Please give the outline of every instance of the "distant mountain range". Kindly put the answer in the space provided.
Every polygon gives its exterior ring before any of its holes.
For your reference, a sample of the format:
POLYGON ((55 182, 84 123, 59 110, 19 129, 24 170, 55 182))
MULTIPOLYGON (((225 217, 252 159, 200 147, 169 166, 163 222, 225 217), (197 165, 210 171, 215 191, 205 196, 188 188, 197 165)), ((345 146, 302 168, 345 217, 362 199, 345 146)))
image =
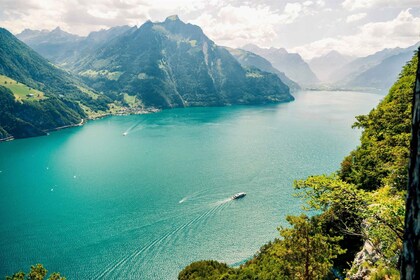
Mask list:
POLYGON ((306 62, 302 58, 299 54, 295 53, 289 53, 286 49, 280 48, 281 49, 273 48, 265 49, 252 44, 248 44, 243 47, 244 50, 257 54, 266 59, 271 63, 273 67, 282 72, 288 77, 300 85, 304 87, 311 86, 311 87, 315 86, 319 84, 319 80, 306 62))
POLYGON ((68 33, 62 30, 58 27, 52 31, 42 30, 42 31, 26 29, 20 33, 15 36, 47 59, 58 65, 66 66, 74 64, 79 58, 89 54, 101 45, 105 44, 112 39, 132 28, 128 26, 119 26, 108 29, 92 32, 86 37, 83 37, 68 33))
POLYGON ((388 91, 392 84, 397 79, 402 67, 413 57, 415 50, 419 47, 419 43, 404 49, 400 48, 386 49, 365 57, 358 58, 336 70, 331 76, 331 81, 338 86, 350 89, 374 89, 382 91, 388 91))
POLYGON ((300 90, 302 88, 298 84, 290 79, 282 72, 273 67, 271 63, 267 60, 260 56, 254 53, 240 49, 226 48, 239 62, 242 66, 247 67, 255 67, 261 70, 275 74, 289 87, 292 92, 300 90))
POLYGON ((331 82, 331 76, 339 69, 354 60, 356 58, 349 56, 343 55, 336 51, 331 51, 326 54, 322 56, 313 58, 309 61, 309 65, 321 82, 331 82))

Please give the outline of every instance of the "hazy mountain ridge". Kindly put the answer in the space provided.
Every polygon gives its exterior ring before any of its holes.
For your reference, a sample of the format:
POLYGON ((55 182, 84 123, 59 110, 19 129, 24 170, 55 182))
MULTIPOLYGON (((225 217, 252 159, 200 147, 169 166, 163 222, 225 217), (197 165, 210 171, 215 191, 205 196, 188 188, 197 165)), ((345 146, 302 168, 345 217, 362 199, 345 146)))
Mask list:
POLYGON ((269 61, 262 57, 254 53, 245 50, 239 49, 235 49, 226 47, 227 50, 239 61, 242 66, 247 67, 255 67, 266 72, 269 72, 277 75, 290 89, 293 92, 297 91, 301 89, 299 85, 290 79, 282 72, 273 67, 269 61))
POLYGON ((257 54, 268 60, 272 65, 274 67, 281 72, 285 73, 285 75, 302 86, 313 86, 318 84, 319 80, 310 68, 308 64, 304 61, 300 55, 296 53, 289 53, 286 49, 282 48, 279 49, 275 48, 264 49, 252 44, 248 44, 242 47, 243 49, 257 54))
POLYGON ((312 58, 308 63, 310 67, 321 81, 322 82, 330 82, 330 77, 334 72, 355 59, 354 57, 344 55, 336 51, 331 51, 326 54, 318 57, 312 58))
POLYGON ((97 48, 130 29, 132 27, 126 26, 117 26, 106 30, 102 30, 91 32, 88 36, 83 37, 66 32, 62 30, 58 27, 51 31, 44 30, 40 31, 27 29, 15 36, 44 57, 56 64, 66 67, 75 63, 82 57, 86 56, 89 52, 93 52, 97 48))
POLYGON ((367 87, 381 90, 382 91, 387 91, 392 85, 394 80, 398 78, 400 71, 401 67, 407 63, 412 57, 415 51, 418 47, 419 43, 415 45, 404 49, 396 48, 391 54, 382 59, 379 63, 360 73, 354 77, 349 81, 347 81, 346 86, 354 88, 363 87, 367 87))
POLYGON ((387 91, 389 88, 398 77, 401 67, 405 65, 411 58, 419 43, 418 44, 405 48, 385 49, 365 57, 358 58, 338 69, 331 76, 331 80, 336 86, 349 89, 369 89, 374 90, 387 91))

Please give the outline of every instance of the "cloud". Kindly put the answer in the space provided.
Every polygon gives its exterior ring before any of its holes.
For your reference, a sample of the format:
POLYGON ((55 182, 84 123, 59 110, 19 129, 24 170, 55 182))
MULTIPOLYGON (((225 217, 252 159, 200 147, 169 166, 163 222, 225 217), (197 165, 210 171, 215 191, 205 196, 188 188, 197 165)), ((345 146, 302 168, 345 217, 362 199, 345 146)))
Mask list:
POLYGON ((410 8, 400 12, 393 20, 381 22, 372 22, 361 26, 356 34, 345 36, 339 36, 332 38, 331 37, 319 40, 293 49, 306 58, 310 58, 324 54, 332 50, 336 50, 344 54, 359 56, 365 56, 386 48, 407 47, 416 43, 420 40, 419 34, 420 28, 420 17, 415 17, 410 12, 410 8))
POLYGON ((313 2, 311 1, 307 1, 302 5, 299 3, 287 3, 284 9, 284 11, 282 15, 281 14, 279 20, 280 18, 281 23, 285 24, 289 24, 295 21, 299 16, 303 10, 303 7, 307 7, 311 6, 313 2))
POLYGON ((348 10, 353 10, 366 8, 377 7, 379 6, 384 7, 392 7, 403 8, 416 7, 420 7, 420 2, 417 0, 345 0, 342 4, 343 7, 348 10))
POLYGON ((242 5, 238 6, 233 4, 221 5, 216 12, 210 10, 189 21, 200 26, 208 36, 219 44, 235 47, 243 46, 244 44, 251 43, 257 44, 263 46, 272 46, 274 41, 279 37, 278 30, 281 27, 288 26, 293 23, 302 19, 306 16, 317 14, 326 3, 322 0, 314 1, 309 0, 302 2, 288 2, 281 8, 275 8, 267 4, 242 5))
POLYGON ((26 28, 37 29, 52 29, 59 25, 69 32, 85 35, 91 31, 103 28, 108 28, 118 25, 136 25, 141 24, 148 19, 155 20, 161 20, 172 14, 182 14, 186 15, 196 11, 203 10, 209 5, 220 5, 221 0, 209 0, 211 1, 199 0, 194 1, 186 0, 179 0, 175 1, 167 0, 92 0, 88 1, 82 0, 63 0, 59 1, 53 0, 2 0, 2 8, 0 11, 0 25, 5 27, 15 33, 19 32, 26 28))
POLYGON ((230 5, 222 7, 215 15, 208 13, 203 13, 191 22, 200 26, 203 28, 205 33, 212 39, 216 41, 220 44, 235 45, 240 45, 252 41, 256 41, 266 43, 276 36, 275 26, 279 24, 287 24, 295 19, 294 10, 288 10, 288 14, 278 15, 280 14, 274 12, 267 6, 259 6, 255 8, 247 6, 241 6, 237 7, 230 5))
POLYGON ((367 15, 367 13, 357 13, 359 14, 354 14, 350 15, 346 18, 346 22, 349 23, 358 21, 366 17, 367 15))

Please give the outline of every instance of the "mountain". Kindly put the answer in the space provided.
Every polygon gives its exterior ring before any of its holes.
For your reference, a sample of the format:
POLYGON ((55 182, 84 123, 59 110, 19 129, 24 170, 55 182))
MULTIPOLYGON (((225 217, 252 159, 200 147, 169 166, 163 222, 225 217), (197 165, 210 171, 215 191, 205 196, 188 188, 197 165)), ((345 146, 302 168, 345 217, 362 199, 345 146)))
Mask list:
POLYGON ((41 31, 26 29, 21 33, 16 35, 16 37, 32 48, 44 57, 56 64, 64 66, 73 64, 79 59, 115 37, 129 30, 132 27, 126 26, 119 26, 108 29, 92 32, 86 37, 83 37, 68 33, 62 30, 58 27, 51 31, 43 30, 41 31))
POLYGON ((316 76, 323 82, 330 82, 330 75, 340 68, 354 60, 356 58, 349 56, 343 55, 336 51, 331 51, 324 55, 314 58, 309 61, 309 65, 311 69, 315 72, 316 76))
POLYGON ((5 29, 0 28, 0 107, 0 139, 7 138, 20 138, 41 135, 45 135, 47 131, 61 127, 79 124, 87 116, 82 107, 94 110, 107 110, 109 99, 96 94, 71 75, 55 67, 46 60, 15 37, 5 29))
POLYGON ((275 74, 264 72, 256 68, 245 68, 224 48, 218 46, 205 35, 200 27, 182 22, 177 16, 170 16, 163 22, 154 23, 149 21, 138 28, 134 27, 113 39, 71 66, 72 70, 83 77, 85 82, 97 90, 103 92, 113 99, 121 98, 122 94, 126 94, 138 97, 146 107, 151 106, 161 108, 196 106, 216 106, 234 104, 260 104, 293 100, 289 89, 275 74))
POLYGON ((296 83, 290 79, 282 72, 273 67, 271 63, 267 60, 260 56, 254 53, 240 49, 235 49, 225 47, 238 61, 242 66, 247 67, 255 67, 266 72, 272 73, 277 75, 281 80, 284 83, 289 87, 292 92, 296 92, 296 91, 300 90, 300 86, 296 83))
POLYGON ((79 36, 68 33, 60 29, 60 26, 51 31, 43 30, 41 31, 26 29, 21 33, 15 36, 22 41, 44 57, 51 61, 56 63, 70 56, 79 43, 83 38, 79 36))
POLYGON ((392 85, 394 80, 398 79, 401 67, 407 63, 412 57, 414 52, 420 44, 419 44, 403 49, 398 48, 383 52, 379 52, 380 56, 378 62, 370 64, 370 67, 360 73, 353 74, 350 79, 345 80, 346 87, 355 88, 369 88, 376 89, 387 92, 392 85))
POLYGON ((285 73, 285 75, 302 86, 311 86, 315 85, 319 83, 317 76, 313 73, 309 66, 302 58, 299 54, 295 53, 290 53, 283 48, 278 49, 276 48, 265 49, 252 44, 248 44, 243 47, 244 50, 252 52, 261 56, 269 61, 275 68, 281 72, 285 73))
POLYGON ((357 88, 374 89, 383 91, 387 91, 392 84, 398 77, 401 67, 412 57, 413 53, 419 45, 419 43, 404 49, 403 48, 385 49, 365 57, 358 58, 340 68, 331 75, 332 82, 341 87, 350 88, 357 88))

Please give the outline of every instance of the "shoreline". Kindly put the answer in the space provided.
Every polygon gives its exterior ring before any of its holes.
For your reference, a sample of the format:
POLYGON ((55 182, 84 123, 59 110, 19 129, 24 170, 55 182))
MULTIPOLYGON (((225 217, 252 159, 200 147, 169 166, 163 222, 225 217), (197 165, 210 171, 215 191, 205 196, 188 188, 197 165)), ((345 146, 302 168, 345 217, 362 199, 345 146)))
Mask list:
POLYGON ((1 138, 0 137, 0 142, 6 142, 11 141, 15 139, 13 136, 7 136, 9 137, 1 138))
MULTIPOLYGON (((61 130, 69 128, 77 127, 85 125, 89 120, 96 120, 104 118, 110 116, 118 116, 139 115, 155 113, 162 111, 162 109, 153 108, 147 109, 140 109, 134 110, 131 108, 125 108, 125 110, 119 111, 115 113, 106 113, 91 117, 85 118, 87 119, 82 118, 80 122, 76 124, 74 124, 58 127, 45 130, 42 131, 45 132, 45 135, 38 135, 30 137, 21 138, 17 138, 19 139, 23 139, 41 136, 48 136, 50 132, 58 131, 61 130)), ((0 138, 0 142, 7 142, 11 141, 16 140, 13 136, 9 136, 4 138, 0 138)))

